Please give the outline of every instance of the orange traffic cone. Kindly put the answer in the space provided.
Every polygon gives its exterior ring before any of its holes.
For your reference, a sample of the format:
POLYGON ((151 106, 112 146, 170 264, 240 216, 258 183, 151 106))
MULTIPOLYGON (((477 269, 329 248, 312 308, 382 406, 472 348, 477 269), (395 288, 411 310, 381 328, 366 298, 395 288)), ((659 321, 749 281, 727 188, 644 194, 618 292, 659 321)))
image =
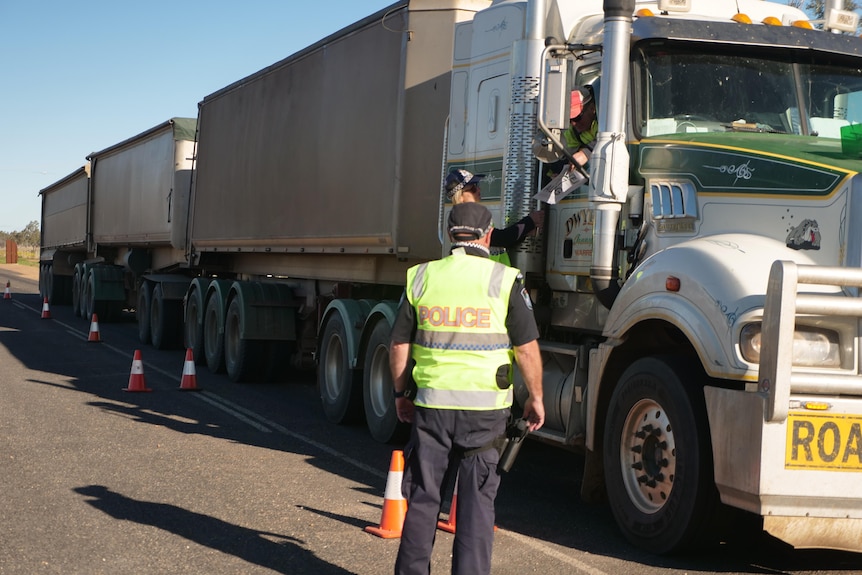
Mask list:
POLYGON ((456 529, 457 494, 458 489, 457 478, 456 481, 453 493, 448 519, 445 521, 439 520, 437 524, 438 528, 449 533, 455 533, 456 529))
POLYGON ((10 281, 7 281, 4 294, 4 299, 11 299, 10 281))
POLYGON ((88 337, 88 342, 100 342, 100 336, 97 313, 93 313, 88 337))
POLYGON ((385 489, 381 523, 379 527, 369 526, 365 527, 365 531, 386 539, 400 537, 407 509, 407 502, 401 492, 401 485, 403 476, 404 464, 403 450, 395 450, 393 452, 385 489))
POLYGON ((186 353, 180 387, 180 391, 198 391, 202 389, 197 386, 195 368, 195 363, 192 349, 188 348, 186 353))
POLYGON ((49 305, 48 298, 44 296, 42 311, 41 315, 41 319, 49 319, 51 318, 49 305))
POLYGON ((146 387, 143 369, 142 359, 140 350, 135 350, 133 358, 128 386, 127 388, 123 388, 123 391, 132 392, 150 392, 153 390, 146 387))

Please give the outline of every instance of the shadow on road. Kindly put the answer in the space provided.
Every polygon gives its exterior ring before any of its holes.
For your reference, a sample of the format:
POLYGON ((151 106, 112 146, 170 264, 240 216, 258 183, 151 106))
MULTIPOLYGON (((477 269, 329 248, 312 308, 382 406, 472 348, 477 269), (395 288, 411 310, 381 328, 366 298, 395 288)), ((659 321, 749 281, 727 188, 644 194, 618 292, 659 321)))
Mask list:
POLYGON ((152 526, 174 534, 196 543, 239 558, 245 561, 285 574, 308 573, 324 575, 350 575, 350 572, 322 560, 300 546, 303 542, 297 539, 274 533, 263 532, 235 525, 210 516, 189 511, 173 505, 133 499, 99 485, 91 485, 73 489, 74 491, 89 498, 86 503, 116 519, 152 526), (273 538, 281 541, 275 543, 267 538, 273 538))

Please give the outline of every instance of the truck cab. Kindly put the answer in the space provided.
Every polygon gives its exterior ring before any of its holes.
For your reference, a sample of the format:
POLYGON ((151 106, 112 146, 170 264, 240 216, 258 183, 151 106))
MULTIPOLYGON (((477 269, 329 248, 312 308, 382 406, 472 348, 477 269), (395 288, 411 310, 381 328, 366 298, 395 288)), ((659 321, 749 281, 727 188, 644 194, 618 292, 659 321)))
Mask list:
MULTIPOLYGON (((591 85, 598 101, 599 132, 585 185, 550 191, 544 232, 510 253, 513 264, 524 272, 542 335, 547 422, 535 437, 587 453, 582 496, 608 499, 623 533, 635 544, 659 554, 689 548, 717 535, 711 528, 727 510, 744 511, 775 535, 797 546, 827 546, 858 550, 862 525, 862 494, 854 471, 862 470, 862 381, 859 370, 857 273, 862 265, 858 225, 862 107, 862 46, 855 36, 815 29, 800 10, 770 2, 650 3, 577 2, 495 2, 457 32, 445 166, 488 174, 492 189, 481 196, 500 226, 516 221, 537 206, 546 166, 533 157, 531 144, 542 137, 566 159, 562 131, 568 126, 570 90, 591 85), (806 308, 808 294, 829 299, 806 308), (818 453, 814 437, 826 442, 818 453)), ((832 31, 855 30, 855 16, 829 9, 832 31)), ((515 396, 524 401, 527 391, 518 385, 515 396)))

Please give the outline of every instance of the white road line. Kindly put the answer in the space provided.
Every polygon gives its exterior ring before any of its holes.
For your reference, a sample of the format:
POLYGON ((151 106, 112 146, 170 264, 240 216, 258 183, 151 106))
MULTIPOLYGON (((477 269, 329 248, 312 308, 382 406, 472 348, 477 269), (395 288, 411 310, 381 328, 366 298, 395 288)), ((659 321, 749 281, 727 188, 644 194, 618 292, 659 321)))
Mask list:
POLYGON ((344 453, 340 452, 306 436, 292 431, 283 426, 268 419, 256 413, 219 396, 204 391, 201 395, 208 396, 215 400, 223 403, 238 412, 244 413, 271 428, 283 434, 320 450, 341 460, 348 462, 352 465, 369 473, 380 478, 386 478, 388 474, 381 471, 352 458, 346 456, 344 453))
POLYGON ((258 423, 225 405, 223 405, 218 401, 213 398, 207 396, 201 393, 194 396, 227 413, 260 431, 264 433, 271 433, 272 430, 258 423))
POLYGON ((540 541, 524 535, 515 532, 499 529, 498 533, 504 534, 533 549, 566 564, 580 572, 589 575, 611 575, 606 572, 577 559, 569 554, 559 551, 540 541))

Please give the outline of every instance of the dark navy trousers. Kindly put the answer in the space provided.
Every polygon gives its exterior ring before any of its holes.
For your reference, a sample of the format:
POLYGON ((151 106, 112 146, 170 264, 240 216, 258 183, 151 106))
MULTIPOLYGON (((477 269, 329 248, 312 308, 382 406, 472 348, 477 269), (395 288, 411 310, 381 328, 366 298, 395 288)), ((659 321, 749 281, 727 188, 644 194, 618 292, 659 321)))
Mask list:
POLYGON ((405 469, 402 484, 402 492, 408 503, 395 569, 396 575, 429 575, 430 562, 445 485, 444 479, 452 473, 458 473, 456 526, 451 573, 457 575, 479 575, 490 574, 495 518, 494 503, 500 482, 497 466, 500 454, 493 447, 464 457, 464 452, 487 445, 505 432, 509 409, 486 411, 448 410, 416 407, 410 440, 405 448, 405 469))

